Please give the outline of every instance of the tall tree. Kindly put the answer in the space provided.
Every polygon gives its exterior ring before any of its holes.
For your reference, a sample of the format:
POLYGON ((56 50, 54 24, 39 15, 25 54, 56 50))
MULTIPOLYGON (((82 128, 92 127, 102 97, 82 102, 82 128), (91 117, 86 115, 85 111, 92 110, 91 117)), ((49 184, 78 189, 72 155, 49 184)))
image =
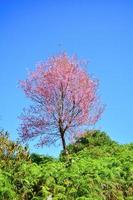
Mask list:
POLYGON ((98 81, 94 79, 84 70, 82 68, 83 63, 74 56, 70 57, 65 53, 60 54, 49 58, 49 59, 38 65, 34 72, 30 72, 26 80, 20 81, 20 85, 27 97, 31 99, 33 103, 29 108, 24 110, 20 116, 22 122, 20 126, 19 132, 22 139, 24 141, 39 137, 39 141, 38 145, 46 145, 51 144, 55 142, 59 139, 61 139, 62 144, 64 152, 66 153, 66 138, 69 138, 76 133, 78 127, 83 127, 83 125, 91 125, 95 124, 100 117, 103 110, 103 106, 101 104, 97 95, 98 81))

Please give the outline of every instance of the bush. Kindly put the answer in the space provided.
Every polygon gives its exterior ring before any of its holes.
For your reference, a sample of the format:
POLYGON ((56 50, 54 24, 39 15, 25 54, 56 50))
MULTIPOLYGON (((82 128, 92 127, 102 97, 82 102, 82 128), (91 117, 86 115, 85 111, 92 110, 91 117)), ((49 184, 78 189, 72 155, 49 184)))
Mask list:
POLYGON ((67 146, 70 155, 65 156, 61 153, 59 160, 46 156, 42 156, 35 154, 29 156, 28 151, 19 144, 10 141, 9 137, 4 133, 1 134, 1 145, 2 149, 0 153, 1 158, 0 163, 0 200, 4 200, 8 199, 15 200, 21 199, 26 200, 47 200, 48 196, 52 196, 53 200, 104 200, 128 200, 133 199, 133 148, 133 144, 120 145, 113 141, 103 132, 95 131, 91 132, 87 132, 73 144, 67 146))

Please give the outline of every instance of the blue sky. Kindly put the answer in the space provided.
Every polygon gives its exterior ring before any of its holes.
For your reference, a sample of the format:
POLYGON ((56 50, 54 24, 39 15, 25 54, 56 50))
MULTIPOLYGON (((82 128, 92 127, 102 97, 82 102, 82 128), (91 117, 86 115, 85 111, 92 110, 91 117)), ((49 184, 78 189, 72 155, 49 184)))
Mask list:
MULTIPOLYGON (((115 140, 121 143, 133 142, 133 60, 132 56, 133 50, 133 2, 130 0, 89 0, 45 0, 25 0, 21 1, 13 0, 0 0, 0 83, 0 91, 1 95, 0 102, 0 114, 1 118, 0 123, 1 128, 9 131, 11 138, 15 140, 18 136, 16 130, 20 124, 17 118, 28 101, 22 92, 17 86, 18 80, 26 78, 27 69, 34 69, 36 63, 45 59, 49 56, 55 54, 64 49, 69 55, 76 54, 81 59, 89 60, 88 71, 96 76, 100 81, 100 86, 99 90, 101 95, 102 101, 107 105, 101 121, 100 120, 95 128, 100 128, 105 131, 115 140)), ((31 152, 46 153, 50 155, 57 155, 61 148, 55 147, 40 149, 36 149, 31 145, 31 152)))

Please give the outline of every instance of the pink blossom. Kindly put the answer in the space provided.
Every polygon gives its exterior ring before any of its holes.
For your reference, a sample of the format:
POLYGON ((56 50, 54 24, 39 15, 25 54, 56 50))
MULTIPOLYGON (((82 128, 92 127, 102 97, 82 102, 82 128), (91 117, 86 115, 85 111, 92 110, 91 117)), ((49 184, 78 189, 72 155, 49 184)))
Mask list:
POLYGON ((94 79, 81 68, 81 62, 75 57, 68 57, 66 53, 63 53, 56 56, 50 58, 42 63, 38 65, 35 71, 30 73, 27 79, 23 81, 20 81, 20 85, 27 97, 33 101, 33 105, 28 109, 23 112, 20 118, 22 122, 19 131, 21 136, 24 141, 31 139, 35 137, 40 137, 40 144, 47 144, 55 142, 61 138, 64 150, 66 145, 65 138, 70 137, 71 133, 76 134, 77 128, 86 125, 94 125, 98 121, 101 116, 104 107, 100 103, 99 97, 97 95, 98 81, 94 79))

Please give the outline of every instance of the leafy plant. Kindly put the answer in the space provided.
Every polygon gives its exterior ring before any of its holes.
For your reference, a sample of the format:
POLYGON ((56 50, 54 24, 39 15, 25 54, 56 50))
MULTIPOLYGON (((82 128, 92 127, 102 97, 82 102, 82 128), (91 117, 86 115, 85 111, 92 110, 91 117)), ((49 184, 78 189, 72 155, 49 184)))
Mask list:
POLYGON ((0 169, 0 200, 20 200, 18 199, 27 200, 47 200, 48 198, 52 198, 52 200, 99 200, 129 200, 133 199, 133 144, 121 145, 111 140, 106 134, 106 133, 97 130, 93 131, 88 131, 74 143, 66 147, 70 154, 66 156, 61 152, 59 159, 53 159, 50 157, 37 155, 35 154, 28 155, 28 151, 21 147, 15 149, 8 154, 7 153, 11 148, 12 142, 6 134, 2 133, 1 138, 1 146, 7 150, 2 154, 1 152, 0 169), (22 160, 21 153, 25 151, 26 156, 22 160), (6 162, 10 164, 6 166, 6 162))

